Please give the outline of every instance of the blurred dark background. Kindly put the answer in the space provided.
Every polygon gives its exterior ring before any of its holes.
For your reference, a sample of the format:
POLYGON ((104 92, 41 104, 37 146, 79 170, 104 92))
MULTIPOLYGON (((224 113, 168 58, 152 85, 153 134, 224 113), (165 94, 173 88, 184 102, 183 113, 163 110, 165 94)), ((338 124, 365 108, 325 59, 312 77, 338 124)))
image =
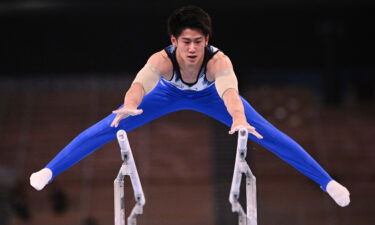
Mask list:
MULTIPOLYGON (((375 35, 373 26, 375 3, 369 0, 285 1, 265 0, 220 2, 214 1, 139 1, 7 0, 0 3, 0 224, 64 225, 69 224, 97 225, 113 223, 113 181, 121 163, 117 144, 112 142, 62 174, 41 192, 36 191, 27 184, 30 174, 42 168, 76 135, 109 113, 122 102, 123 96, 134 76, 151 54, 170 44, 165 22, 172 10, 193 3, 203 8, 212 16, 214 33, 210 42, 222 50, 231 58, 240 83, 240 92, 262 115, 298 142, 336 179, 346 185, 351 192, 352 202, 349 207, 340 208, 314 183, 300 174, 260 146, 250 142, 248 160, 258 180, 258 224, 277 225, 309 224, 336 225, 375 225, 373 202, 375 198, 375 151, 374 46, 375 35)), ((148 203, 138 224, 237 224, 236 217, 231 213, 228 197, 234 162, 235 137, 227 135, 228 128, 203 115, 189 111, 168 115, 131 132, 129 136, 148 203)), ((128 213, 133 203, 131 190, 128 185, 128 213)))

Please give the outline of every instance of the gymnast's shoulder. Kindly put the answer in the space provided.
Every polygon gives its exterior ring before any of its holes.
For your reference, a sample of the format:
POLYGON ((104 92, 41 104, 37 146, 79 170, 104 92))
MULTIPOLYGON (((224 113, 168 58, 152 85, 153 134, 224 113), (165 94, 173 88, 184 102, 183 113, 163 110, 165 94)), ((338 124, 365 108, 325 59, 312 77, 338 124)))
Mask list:
POLYGON ((218 53, 213 56, 211 60, 207 63, 207 70, 206 75, 209 80, 215 80, 215 75, 225 70, 231 71, 233 70, 233 66, 231 61, 230 58, 221 51, 218 52, 218 53))
POLYGON ((170 59, 167 54, 164 50, 160 50, 162 51, 159 51, 150 56, 147 62, 147 64, 148 64, 154 67, 159 71, 162 76, 163 77, 169 80, 172 76, 173 72, 173 65, 170 59))

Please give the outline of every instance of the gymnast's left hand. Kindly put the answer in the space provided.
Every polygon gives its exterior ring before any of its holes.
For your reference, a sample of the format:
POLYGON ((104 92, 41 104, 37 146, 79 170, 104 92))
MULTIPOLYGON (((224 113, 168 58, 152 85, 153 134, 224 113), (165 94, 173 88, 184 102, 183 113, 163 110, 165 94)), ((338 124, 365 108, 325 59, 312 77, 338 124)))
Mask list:
POLYGON ((263 139, 263 136, 256 131, 255 127, 251 126, 246 120, 242 120, 238 119, 233 121, 232 126, 229 132, 229 134, 233 134, 242 128, 246 128, 248 131, 248 133, 252 134, 258 138, 259 139, 263 139))
POLYGON ((144 111, 141 109, 132 109, 125 107, 122 108, 117 110, 112 111, 112 113, 117 114, 113 121, 112 120, 111 127, 118 127, 119 123, 121 120, 126 118, 130 116, 135 116, 140 114, 144 111))

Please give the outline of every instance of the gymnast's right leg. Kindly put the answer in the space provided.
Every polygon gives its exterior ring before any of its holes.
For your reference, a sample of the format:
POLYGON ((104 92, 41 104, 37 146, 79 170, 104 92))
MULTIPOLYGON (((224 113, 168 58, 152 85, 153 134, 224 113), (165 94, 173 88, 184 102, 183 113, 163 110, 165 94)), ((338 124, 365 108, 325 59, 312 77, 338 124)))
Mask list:
POLYGON ((159 83, 152 92, 144 96, 142 102, 138 108, 143 110, 142 114, 135 116, 131 116, 120 121, 119 126, 116 128, 110 126, 116 115, 114 114, 110 114, 105 118, 84 131, 75 138, 50 161, 45 168, 31 175, 30 179, 30 183, 35 189, 40 190, 42 189, 58 175, 69 168, 107 143, 116 138, 116 132, 122 128, 128 132, 142 125, 166 114, 180 109, 180 105, 178 103, 178 96, 168 94, 168 89, 159 83))

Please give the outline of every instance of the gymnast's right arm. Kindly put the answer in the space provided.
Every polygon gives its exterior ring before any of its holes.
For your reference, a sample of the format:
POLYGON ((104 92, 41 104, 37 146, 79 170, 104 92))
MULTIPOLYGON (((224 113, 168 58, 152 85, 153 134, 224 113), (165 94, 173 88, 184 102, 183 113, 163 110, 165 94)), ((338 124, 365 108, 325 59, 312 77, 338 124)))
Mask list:
POLYGON ((111 127, 118 127, 120 120, 121 120, 129 116, 139 115, 143 112, 142 109, 137 109, 141 102, 142 102, 143 96, 147 94, 152 91, 159 81, 162 75, 167 76, 171 74, 170 71, 172 67, 171 63, 166 53, 163 50, 152 55, 148 60, 146 64, 138 73, 131 86, 125 95, 124 102, 124 107, 117 110, 113 111, 113 113, 117 114, 112 123, 111 122, 111 127))
POLYGON ((140 104, 142 100, 144 95, 149 93, 156 85, 161 77, 161 73, 159 69, 152 64, 156 60, 152 57, 158 57, 153 55, 148 61, 144 67, 139 71, 136 77, 131 86, 125 95, 124 102, 124 107, 117 110, 113 111, 116 115, 110 127, 118 127, 120 120, 121 120, 129 116, 133 116, 141 114, 143 112, 142 109, 136 109, 140 104))
MULTIPOLYGON (((101 121, 84 131, 69 143, 46 167, 39 171, 34 173, 30 177, 30 184, 37 190, 41 190, 56 176, 67 169, 111 140, 110 132, 103 132, 109 128, 108 124, 101 121)), ((151 56, 144 67, 139 71, 131 86, 124 96, 124 107, 112 112, 116 115, 111 124, 111 127, 118 127, 120 120, 121 120, 129 116, 135 116, 143 113, 142 109, 137 109, 143 98, 143 96, 150 92, 157 84, 161 76, 160 68, 165 67, 164 53, 158 52, 151 56)))

